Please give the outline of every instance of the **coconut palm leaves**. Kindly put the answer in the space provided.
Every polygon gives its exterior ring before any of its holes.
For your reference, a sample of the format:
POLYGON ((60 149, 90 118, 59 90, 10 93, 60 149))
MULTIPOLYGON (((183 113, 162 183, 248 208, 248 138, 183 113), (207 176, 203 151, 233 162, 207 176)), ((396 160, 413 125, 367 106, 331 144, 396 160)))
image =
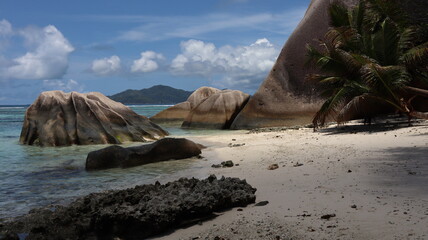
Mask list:
POLYGON ((313 122, 315 127, 323 126, 327 120, 335 120, 339 122, 349 120, 353 117, 351 112, 357 112, 364 115, 364 108, 375 102, 391 107, 411 117, 413 109, 410 105, 408 86, 416 82, 428 82, 427 66, 428 60, 428 42, 415 46, 414 41, 417 35, 414 27, 406 25, 405 17, 399 14, 399 8, 390 1, 384 0, 361 0, 356 7, 349 9, 337 2, 332 4, 329 11, 332 27, 326 34, 324 40, 320 42, 319 47, 307 46, 307 53, 309 62, 317 67, 322 74, 306 76, 309 80, 317 82, 324 90, 322 94, 326 100, 315 116, 313 122))

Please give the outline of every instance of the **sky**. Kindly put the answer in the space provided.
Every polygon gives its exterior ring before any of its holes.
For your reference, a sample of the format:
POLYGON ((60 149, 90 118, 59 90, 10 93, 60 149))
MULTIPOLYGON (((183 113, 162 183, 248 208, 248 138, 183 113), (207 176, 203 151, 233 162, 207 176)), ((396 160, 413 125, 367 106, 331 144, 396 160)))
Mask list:
POLYGON ((273 65, 283 45, 303 16, 309 4, 310 0, 151 0, 72 0, 0 0, 0 105, 31 104, 42 91, 56 90, 86 92, 95 91, 110 95, 129 89, 141 89, 160 84, 191 91, 203 86, 210 86, 222 89, 237 89, 251 94, 255 92, 273 65))

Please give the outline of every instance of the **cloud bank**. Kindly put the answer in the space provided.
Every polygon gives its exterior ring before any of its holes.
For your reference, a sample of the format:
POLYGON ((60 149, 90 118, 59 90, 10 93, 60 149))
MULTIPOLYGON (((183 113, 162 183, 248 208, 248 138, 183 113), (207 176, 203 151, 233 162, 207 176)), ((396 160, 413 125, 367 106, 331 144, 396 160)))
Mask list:
POLYGON ((254 86, 258 86, 265 76, 275 63, 279 50, 265 38, 259 39, 249 46, 236 46, 238 47, 225 46, 218 48, 213 44, 197 40, 189 40, 181 43, 181 47, 182 53, 178 55, 172 62, 170 68, 172 73, 176 75, 193 76, 199 76, 214 80, 213 84, 219 87, 226 88, 232 88, 238 86, 242 88, 254 88, 254 86))
POLYGON ((43 83, 43 90, 45 91, 56 90, 60 90, 66 92, 76 91, 77 92, 83 92, 84 90, 84 86, 78 83, 77 81, 71 79, 67 81, 65 80, 44 80, 43 83))

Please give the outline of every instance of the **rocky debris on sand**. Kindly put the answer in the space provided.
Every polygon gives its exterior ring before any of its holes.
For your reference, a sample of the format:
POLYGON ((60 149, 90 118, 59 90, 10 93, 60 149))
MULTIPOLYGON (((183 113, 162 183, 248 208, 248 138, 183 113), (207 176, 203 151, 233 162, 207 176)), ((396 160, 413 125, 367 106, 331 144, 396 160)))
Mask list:
POLYGON ((146 117, 139 115, 126 106, 110 99, 100 93, 94 92, 84 94, 75 92, 67 93, 60 91, 49 91, 42 93, 27 110, 25 116, 20 138, 20 143, 28 145, 53 146, 83 145, 96 144, 117 144, 130 141, 143 142, 156 140, 168 135, 168 133, 160 127, 152 122, 146 117))
POLYGON ((219 164, 213 164, 212 167, 215 168, 224 168, 228 167, 226 168, 232 167, 236 164, 232 163, 234 162, 230 160, 222 162, 219 164))
POLYGON ((322 214, 321 219, 325 219, 328 220, 333 217, 336 217, 336 214, 326 214, 324 215, 323 216, 322 214))
POLYGON ((234 165, 233 161, 229 160, 224 162, 223 162, 220 164, 224 167, 233 167, 234 165))
POLYGON ((228 147, 238 147, 245 146, 245 143, 239 144, 234 144, 230 143, 229 142, 228 147))
POLYGON ((203 146, 187 139, 183 138, 164 138, 153 143, 135 147, 124 148, 116 145, 99 150, 90 152, 87 157, 86 162, 86 170, 97 170, 118 167, 125 168, 162 161, 182 159, 188 158, 199 155, 203 146))
POLYGON ((269 170, 274 170, 279 168, 279 165, 277 164, 273 164, 269 166, 268 169, 269 170))
POLYGON ((196 222, 211 215, 215 212, 235 207, 242 207, 255 202, 255 189, 244 180, 236 178, 224 178, 218 179, 213 175, 203 180, 182 178, 176 181, 163 185, 159 183, 138 186, 123 190, 112 190, 100 193, 94 193, 78 199, 67 206, 57 206, 32 210, 29 214, 3 224, 0 229, 0 233, 8 231, 12 233, 28 234, 27 239, 112 239, 116 238, 123 239, 143 239, 164 232, 169 229, 191 222, 196 222))
POLYGON ((270 203, 268 202, 270 201, 262 201, 257 203, 256 202, 255 206, 265 206, 270 203))
POLYGON ((294 164, 293 167, 299 167, 305 165, 303 164, 298 162, 294 164))

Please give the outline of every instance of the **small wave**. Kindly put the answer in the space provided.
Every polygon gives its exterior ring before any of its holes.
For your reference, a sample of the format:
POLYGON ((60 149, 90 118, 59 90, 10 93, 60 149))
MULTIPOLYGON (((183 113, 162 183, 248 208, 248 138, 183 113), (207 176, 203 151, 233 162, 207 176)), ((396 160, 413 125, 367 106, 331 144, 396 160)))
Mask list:
POLYGON ((20 107, 0 107, 0 111, 2 109, 24 109, 27 107, 22 107, 24 106, 20 107))

